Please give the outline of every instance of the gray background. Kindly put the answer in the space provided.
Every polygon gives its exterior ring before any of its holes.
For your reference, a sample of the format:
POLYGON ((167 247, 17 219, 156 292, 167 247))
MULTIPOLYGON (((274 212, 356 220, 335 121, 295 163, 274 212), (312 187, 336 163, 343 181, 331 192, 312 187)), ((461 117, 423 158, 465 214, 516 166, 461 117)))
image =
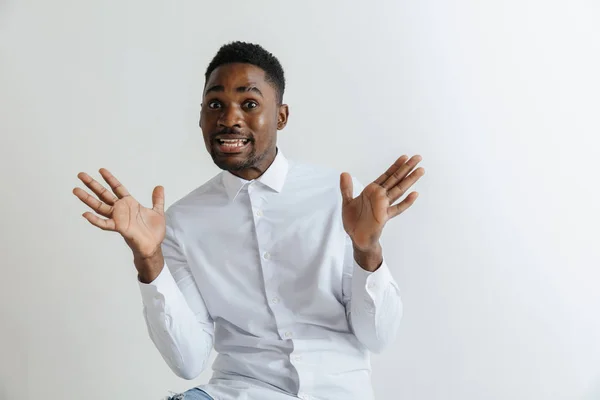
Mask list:
POLYGON ((366 183, 381 173, 401 154, 421 154, 427 174, 414 188, 421 193, 414 207, 388 224, 382 239, 386 256, 403 293, 405 314, 398 340, 384 353, 372 358, 377 400, 510 400, 600 399, 600 335, 598 157, 600 70, 599 7, 596 1, 283 1, 221 2, 136 0, 88 1, 0 0, 0 256, 0 399, 157 399, 207 380, 210 370, 191 383, 173 375, 147 337, 131 254, 119 235, 98 230, 80 216, 87 209, 71 193, 81 170, 99 178, 98 169, 106 166, 147 206, 154 186, 165 185, 167 206, 218 172, 206 152, 197 123, 205 67, 222 43, 239 39, 261 43, 280 58, 287 72, 290 122, 280 136, 280 145, 288 157, 347 170, 366 183))

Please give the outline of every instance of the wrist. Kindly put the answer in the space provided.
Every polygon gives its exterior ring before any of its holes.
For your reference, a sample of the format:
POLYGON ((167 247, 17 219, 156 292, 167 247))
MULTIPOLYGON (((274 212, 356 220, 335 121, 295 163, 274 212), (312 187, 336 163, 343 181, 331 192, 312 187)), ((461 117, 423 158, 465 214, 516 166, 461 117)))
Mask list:
POLYGON ((383 258, 381 245, 377 242, 374 246, 367 248, 361 249, 353 245, 354 253, 354 259, 359 266, 365 270, 372 272, 376 271, 383 263, 383 258))
POLYGON ((156 278, 161 272, 164 265, 164 259, 160 247, 156 252, 149 256, 145 256, 138 254, 134 253, 134 263, 136 268, 138 272, 138 279, 143 283, 149 283, 156 279, 156 278))

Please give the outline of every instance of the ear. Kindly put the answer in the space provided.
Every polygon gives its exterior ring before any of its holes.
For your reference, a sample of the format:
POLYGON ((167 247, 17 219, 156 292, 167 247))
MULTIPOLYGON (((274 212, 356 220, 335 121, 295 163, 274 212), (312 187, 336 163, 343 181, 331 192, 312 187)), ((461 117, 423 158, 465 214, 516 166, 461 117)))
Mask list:
POLYGON ((277 128, 278 130, 282 130, 287 124, 288 119, 289 115, 289 108, 287 104, 283 104, 278 107, 278 117, 277 128))

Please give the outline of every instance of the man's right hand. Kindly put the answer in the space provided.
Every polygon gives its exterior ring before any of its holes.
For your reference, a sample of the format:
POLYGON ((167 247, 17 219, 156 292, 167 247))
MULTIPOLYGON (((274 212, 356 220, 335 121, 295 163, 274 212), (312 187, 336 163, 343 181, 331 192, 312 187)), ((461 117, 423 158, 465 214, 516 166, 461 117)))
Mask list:
POLYGON ((101 184, 84 172, 79 173, 78 177, 97 197, 92 196, 86 191, 78 187, 72 192, 96 213, 86 212, 82 215, 93 225, 103 230, 119 232, 133 252, 136 267, 142 281, 150 281, 158 275, 164 263, 161 250, 161 244, 165 237, 166 225, 164 211, 164 188, 160 186, 155 187, 152 194, 152 208, 145 208, 128 193, 127 189, 107 170, 102 168, 98 171, 112 189, 112 193, 101 184))

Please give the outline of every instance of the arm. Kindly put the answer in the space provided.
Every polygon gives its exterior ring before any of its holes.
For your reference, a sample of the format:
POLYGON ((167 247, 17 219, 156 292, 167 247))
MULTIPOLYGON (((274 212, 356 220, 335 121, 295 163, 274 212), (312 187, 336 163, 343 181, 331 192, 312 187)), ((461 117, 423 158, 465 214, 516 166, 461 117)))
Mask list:
POLYGON ((400 204, 393 204, 425 173, 422 168, 411 171, 421 160, 421 156, 416 156, 407 161, 407 156, 402 156, 383 174, 365 188, 347 173, 343 173, 340 178, 340 186, 342 197, 342 217, 344 229, 347 233, 344 258, 343 297, 348 320, 357 338, 365 347, 374 352, 379 352, 389 344, 396 335, 402 314, 402 306, 398 286, 394 281, 383 256, 383 252, 379 241, 385 224, 391 219, 399 215, 413 204, 417 197, 417 192, 410 193, 400 204))
POLYGON ((356 337, 371 352, 378 353, 388 346, 396 337, 402 316, 403 310, 399 289, 390 272, 387 265, 383 259, 378 268, 373 272, 367 271, 357 262, 357 258, 362 262, 355 254, 351 239, 347 236, 346 243, 344 261, 343 288, 343 300, 346 310, 347 319, 356 337))
POLYGON ((160 252, 153 261, 162 268, 157 276, 149 283, 144 283, 144 278, 140 273, 139 284, 143 302, 143 312, 149 334, 151 339, 170 368, 179 377, 190 380, 195 378, 205 369, 213 344, 214 325, 188 266, 184 250, 178 242, 168 214, 165 238, 162 243, 160 252))
POLYGON ((192 379, 199 375, 204 368, 213 344, 213 323, 191 273, 185 257, 185 249, 177 239, 176 233, 168 214, 164 212, 164 188, 160 185, 155 187, 152 194, 152 208, 143 207, 128 191, 120 181, 105 168, 98 170, 111 189, 109 190, 86 173, 82 172, 77 176, 97 197, 80 188, 75 188, 72 193, 95 212, 86 212, 82 215, 93 225, 103 230, 119 233, 133 252, 144 308, 144 315, 150 336, 166 362, 177 375, 185 379, 192 379))

